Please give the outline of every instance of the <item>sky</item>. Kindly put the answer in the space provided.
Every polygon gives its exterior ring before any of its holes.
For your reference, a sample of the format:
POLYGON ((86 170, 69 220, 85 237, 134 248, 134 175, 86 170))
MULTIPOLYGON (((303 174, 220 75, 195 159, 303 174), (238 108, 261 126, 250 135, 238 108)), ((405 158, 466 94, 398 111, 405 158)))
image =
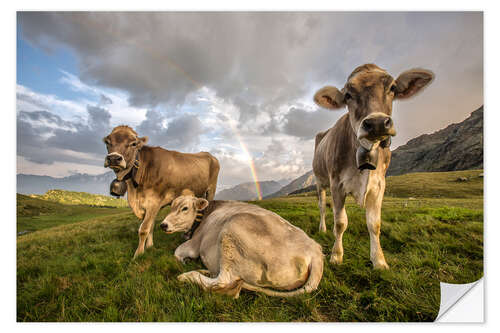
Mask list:
POLYGON ((374 63, 385 69, 395 78, 403 71, 417 67, 433 70, 435 81, 420 94, 409 100, 395 102, 392 115, 398 135, 393 138, 392 149, 419 135, 430 133, 462 120, 483 104, 483 14, 478 12, 234 12, 145 12, 135 13, 103 12, 56 13, 17 12, 17 66, 16 95, 17 129, 17 173, 60 177, 80 173, 99 174, 108 171, 102 166, 106 152, 102 139, 115 125, 128 124, 142 136, 148 136, 150 145, 186 152, 210 151, 221 163, 219 189, 253 180, 251 163, 259 180, 294 179, 311 169, 315 134, 331 127, 347 110, 332 111, 319 108, 311 101, 315 91, 328 84, 341 88, 354 68, 365 63, 374 63))

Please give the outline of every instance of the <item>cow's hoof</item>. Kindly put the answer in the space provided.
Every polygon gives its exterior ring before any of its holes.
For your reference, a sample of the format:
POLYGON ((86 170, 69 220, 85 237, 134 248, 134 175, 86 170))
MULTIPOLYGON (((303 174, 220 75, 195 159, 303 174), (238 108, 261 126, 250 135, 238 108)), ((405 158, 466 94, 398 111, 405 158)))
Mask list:
POLYGON ((190 272, 186 272, 188 273, 184 273, 178 276, 177 279, 181 282, 189 282, 191 281, 190 276, 190 272))
POLYGON ((136 259, 144 253, 144 251, 142 251, 136 250, 135 255, 134 253, 133 260, 134 260, 136 259))
POLYGON ((174 256, 178 262, 182 264, 186 264, 186 260, 187 258, 182 257, 174 255, 174 256))
POLYGON ((342 256, 336 255, 337 254, 332 254, 330 258, 330 263, 335 265, 339 265, 342 264, 343 259, 342 256))
POLYGON ((198 269, 197 272, 199 272, 199 273, 209 277, 211 276, 211 272, 209 270, 205 269, 198 269))
POLYGON ((375 263, 373 264, 374 268, 374 269, 381 270, 388 270, 389 268, 388 264, 385 262, 381 262, 379 263, 375 263))

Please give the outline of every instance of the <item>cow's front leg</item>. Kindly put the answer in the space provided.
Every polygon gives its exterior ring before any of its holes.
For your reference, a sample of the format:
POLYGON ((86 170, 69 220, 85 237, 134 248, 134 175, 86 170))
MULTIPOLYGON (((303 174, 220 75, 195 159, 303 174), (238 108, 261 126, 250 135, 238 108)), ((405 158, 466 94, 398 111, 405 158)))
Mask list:
POLYGON ((194 259, 198 257, 199 257, 199 253, 194 246, 193 242, 192 240, 188 240, 177 247, 174 253, 175 258, 182 263, 184 263, 186 258, 190 258, 194 259))
MULTIPOLYGON (((159 210, 160 206, 158 205, 146 209, 145 217, 139 228, 138 234, 139 236, 139 242, 138 246, 134 255, 134 259, 140 255, 144 253, 145 244, 147 239, 149 236, 157 214, 159 210)), ((152 235, 151 237, 151 246, 152 244, 152 235)))
POLYGON ((145 245, 146 250, 154 245, 153 241, 153 237, 154 227, 153 225, 150 230, 149 236, 148 234, 145 245))
POLYGON ((317 187, 318 203, 320 211, 320 220, 319 231, 321 232, 325 232, 327 231, 326 224, 326 191, 317 181, 317 187))
POLYGON ((366 220, 370 238, 370 259, 375 269, 388 269, 389 267, 386 262, 380 243, 381 215, 381 209, 384 191, 383 183, 380 190, 369 193, 366 200, 366 220))
POLYGON ((343 260, 343 245, 342 241, 343 235, 346 229, 348 224, 348 220, 347 215, 345 209, 345 199, 346 197, 344 193, 333 186, 331 186, 331 189, 333 205, 334 225, 333 232, 335 236, 335 242, 333 247, 331 256, 330 261, 333 264, 341 264, 343 260))

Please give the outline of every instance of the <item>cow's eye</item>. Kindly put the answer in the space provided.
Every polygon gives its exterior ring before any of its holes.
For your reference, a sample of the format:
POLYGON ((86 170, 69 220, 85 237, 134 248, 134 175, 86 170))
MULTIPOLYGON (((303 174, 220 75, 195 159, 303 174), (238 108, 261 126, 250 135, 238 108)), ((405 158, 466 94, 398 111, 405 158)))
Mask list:
POLYGON ((345 96, 344 97, 346 101, 348 101, 352 99, 352 97, 350 93, 345 93, 345 96))
POLYGON ((188 208, 186 205, 185 207, 183 207, 181 211, 184 212, 185 212, 189 209, 188 208))
POLYGON ((132 147, 136 147, 137 146, 137 142, 133 142, 131 145, 132 147))

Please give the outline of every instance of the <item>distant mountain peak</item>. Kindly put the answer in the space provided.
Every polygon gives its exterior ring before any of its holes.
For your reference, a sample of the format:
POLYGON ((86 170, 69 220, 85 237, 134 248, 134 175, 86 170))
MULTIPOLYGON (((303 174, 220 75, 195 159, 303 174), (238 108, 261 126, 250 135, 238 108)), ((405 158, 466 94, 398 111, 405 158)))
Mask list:
POLYGON ((114 171, 109 171, 102 174, 94 175, 77 173, 66 177, 59 178, 48 176, 44 176, 21 174, 17 174, 17 193, 26 194, 43 194, 50 190, 66 190, 91 193, 92 194, 109 195, 109 185, 115 177, 114 171))
MULTIPOLYGON (((246 182, 230 188, 222 190, 216 194, 215 199, 220 200, 241 200, 243 201, 254 200, 258 198, 256 187, 254 182, 246 182)), ((265 196, 278 190, 283 186, 278 181, 259 181, 262 196, 265 197, 265 196)))

